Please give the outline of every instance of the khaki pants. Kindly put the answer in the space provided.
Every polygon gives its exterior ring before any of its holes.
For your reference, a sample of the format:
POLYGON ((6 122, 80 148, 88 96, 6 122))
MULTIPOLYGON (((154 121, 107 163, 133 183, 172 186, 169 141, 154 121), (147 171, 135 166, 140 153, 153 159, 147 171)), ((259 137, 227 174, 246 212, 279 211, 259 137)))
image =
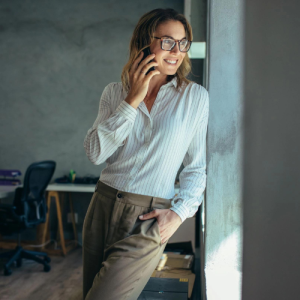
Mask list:
POLYGON ((149 212, 154 209, 166 209, 171 207, 171 199, 167 199, 136 194, 120 191, 105 184, 99 180, 89 206, 83 225, 83 299, 88 300, 136 300, 139 296, 155 269, 166 246, 167 242, 161 245, 161 239, 157 219, 140 220, 138 216, 149 212))

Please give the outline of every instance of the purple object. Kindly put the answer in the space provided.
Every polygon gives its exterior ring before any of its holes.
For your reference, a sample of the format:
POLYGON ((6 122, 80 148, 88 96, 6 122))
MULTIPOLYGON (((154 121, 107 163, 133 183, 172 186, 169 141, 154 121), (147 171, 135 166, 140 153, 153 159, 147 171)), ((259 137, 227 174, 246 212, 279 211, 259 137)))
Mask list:
POLYGON ((0 176, 5 176, 14 177, 22 175, 22 174, 19 170, 15 170, 3 169, 1 170, 0 168, 0 176))
POLYGON ((21 185, 21 181, 18 179, 0 179, 0 186, 12 186, 21 185))

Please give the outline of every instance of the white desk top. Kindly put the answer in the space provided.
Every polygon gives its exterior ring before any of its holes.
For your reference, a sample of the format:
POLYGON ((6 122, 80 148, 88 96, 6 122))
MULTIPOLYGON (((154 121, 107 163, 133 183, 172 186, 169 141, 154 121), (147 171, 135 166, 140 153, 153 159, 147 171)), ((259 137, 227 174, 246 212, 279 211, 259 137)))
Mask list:
MULTIPOLYGON (((47 186, 46 191, 52 191, 73 192, 94 192, 96 184, 70 184, 72 183, 66 184, 52 183, 47 186)), ((19 185, 17 186, 0 186, 0 198, 4 198, 14 194, 15 189, 18 187, 23 187, 23 185, 19 185)))
MULTIPOLYGON (((89 192, 94 193, 96 184, 70 184, 72 183, 67 184, 54 183, 47 185, 46 191, 51 191, 72 192, 89 192)), ((17 186, 0 186, 0 199, 5 198, 14 194, 16 188, 18 187, 22 187, 24 185, 19 185, 17 186)), ((179 185, 175 185, 175 193, 177 194, 179 191, 179 185)))
POLYGON ((3 198, 7 197, 14 193, 15 190, 17 186, 8 186, 2 185, 4 186, 0 186, 0 199, 3 198))

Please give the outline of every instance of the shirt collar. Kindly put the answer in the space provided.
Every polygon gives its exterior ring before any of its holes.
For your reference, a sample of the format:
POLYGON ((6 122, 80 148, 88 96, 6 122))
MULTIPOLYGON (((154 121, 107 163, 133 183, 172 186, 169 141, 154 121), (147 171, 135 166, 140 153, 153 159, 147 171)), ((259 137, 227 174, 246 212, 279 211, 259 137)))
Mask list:
POLYGON ((175 76, 172 80, 165 84, 164 87, 168 87, 173 85, 176 89, 177 85, 177 77, 175 76))

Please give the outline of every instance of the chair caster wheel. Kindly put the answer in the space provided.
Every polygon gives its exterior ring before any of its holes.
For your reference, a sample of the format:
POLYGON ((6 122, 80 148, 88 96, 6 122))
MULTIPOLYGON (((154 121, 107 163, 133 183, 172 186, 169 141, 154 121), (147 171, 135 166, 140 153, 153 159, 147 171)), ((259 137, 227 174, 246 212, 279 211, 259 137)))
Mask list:
POLYGON ((12 273, 11 269, 5 268, 4 271, 4 275, 7 276, 11 275, 12 273))
POLYGON ((52 262, 51 261, 51 258, 47 256, 45 258, 44 256, 44 261, 48 263, 52 262))
POLYGON ((44 270, 45 272, 49 272, 51 269, 50 265, 46 264, 44 266, 44 270))
POLYGON ((17 267, 21 267, 22 265, 22 259, 17 259, 16 261, 16 265, 17 267))

